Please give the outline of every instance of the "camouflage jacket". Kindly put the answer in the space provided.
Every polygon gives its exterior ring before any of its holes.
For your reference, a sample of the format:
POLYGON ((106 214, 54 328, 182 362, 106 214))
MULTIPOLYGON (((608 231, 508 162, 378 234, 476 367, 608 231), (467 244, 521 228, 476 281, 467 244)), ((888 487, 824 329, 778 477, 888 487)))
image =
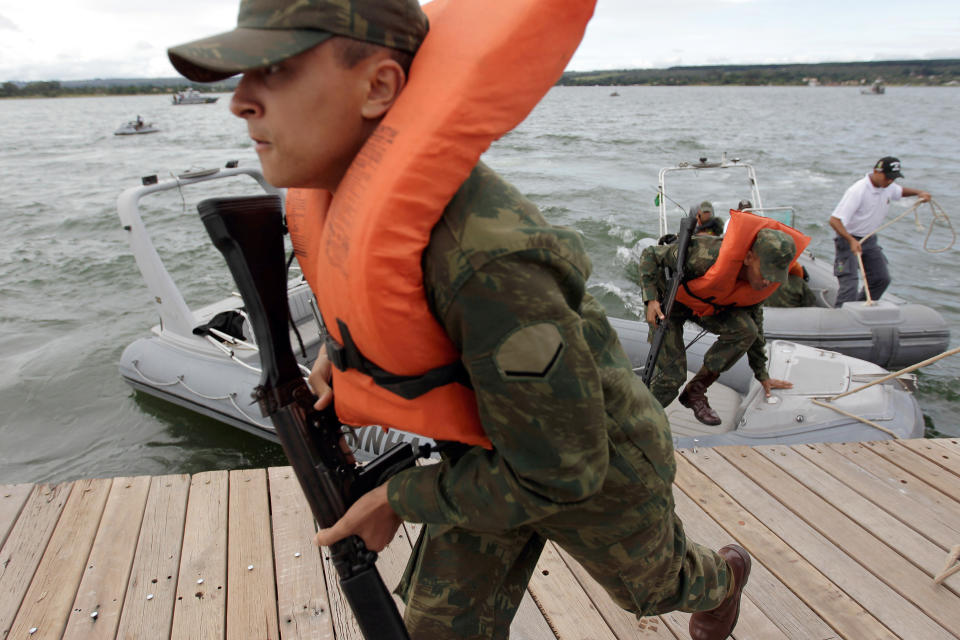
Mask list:
MULTIPOLYGON (((632 262, 627 267, 627 276, 641 287, 642 298, 645 303, 651 300, 662 300, 667 288, 666 268, 674 269, 677 262, 678 243, 645 247, 637 264, 632 262)), ((690 280, 703 276, 716 260, 719 254, 722 238, 705 235, 694 235, 688 247, 684 269, 684 279, 690 280)), ((758 380, 766 380, 769 376, 767 370, 767 360, 763 335, 763 316, 762 305, 758 304, 744 308, 760 331, 760 336, 750 347, 747 352, 749 366, 758 380)), ((693 312, 679 302, 675 302, 673 315, 682 315, 691 316, 693 312)))
POLYGON ((669 427, 660 407, 635 374, 601 306, 585 291, 590 265, 577 232, 547 225, 535 206, 481 163, 457 192, 434 230, 424 257, 424 280, 431 307, 460 352, 473 386, 482 425, 494 448, 469 447, 463 455, 446 458, 439 464, 408 469, 388 481, 390 505, 404 520, 458 526, 480 531, 502 531, 536 521, 579 504, 601 488, 606 478, 611 448, 627 439, 643 450, 658 475, 669 483, 675 471, 669 427))
POLYGON ((802 277, 792 274, 790 274, 786 283, 782 284, 774 293, 763 302, 764 306, 771 307, 788 307, 792 308, 801 307, 812 307, 817 306, 816 296, 802 277))

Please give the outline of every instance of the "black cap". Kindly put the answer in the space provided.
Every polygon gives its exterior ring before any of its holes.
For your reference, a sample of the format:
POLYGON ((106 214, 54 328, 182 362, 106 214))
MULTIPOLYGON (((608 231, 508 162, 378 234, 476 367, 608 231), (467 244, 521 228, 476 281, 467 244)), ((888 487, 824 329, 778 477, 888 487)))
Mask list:
POLYGON ((887 156, 879 160, 874 167, 874 171, 880 171, 885 174, 886 177, 894 179, 902 177, 900 160, 895 157, 887 156))

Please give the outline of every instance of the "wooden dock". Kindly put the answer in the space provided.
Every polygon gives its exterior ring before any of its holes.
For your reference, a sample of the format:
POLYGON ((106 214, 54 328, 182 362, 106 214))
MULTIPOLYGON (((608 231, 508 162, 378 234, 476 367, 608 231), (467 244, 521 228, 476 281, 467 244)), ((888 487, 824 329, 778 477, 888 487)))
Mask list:
MULTIPOLYGON (((0 640, 75 639, 360 639, 359 631, 330 576, 323 554, 311 544, 315 524, 289 467, 173 476, 90 479, 55 485, 0 485, 0 640)), ((735 637, 739 639, 947 639, 960 637, 960 572, 937 584, 933 578, 944 571, 951 548, 960 543, 960 439, 942 439, 792 446, 736 447, 677 451, 676 506, 690 537, 715 548, 734 540, 752 553, 754 564, 735 637)), ((510 637, 523 640, 624 640, 638 638, 687 638, 687 615, 676 613, 639 620, 617 608, 575 562, 556 546, 547 544, 510 637)), ((382 555, 378 564, 388 586, 394 586, 402 570, 416 529, 407 526, 382 555)))

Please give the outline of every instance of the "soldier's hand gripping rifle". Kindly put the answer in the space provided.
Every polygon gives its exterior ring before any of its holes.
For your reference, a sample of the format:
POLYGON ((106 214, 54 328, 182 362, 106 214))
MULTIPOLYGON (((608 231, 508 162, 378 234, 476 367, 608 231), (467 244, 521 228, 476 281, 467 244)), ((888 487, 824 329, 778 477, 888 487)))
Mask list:
MULTIPOLYGON (((332 408, 319 412, 313 408, 316 398, 305 381, 290 345, 288 326, 287 276, 284 255, 282 209, 279 195, 207 199, 198 205, 201 218, 214 244, 224 256, 245 304, 260 353, 262 373, 255 395, 265 415, 269 415, 285 453, 295 472, 316 520, 324 528, 332 526, 358 497, 398 471, 411 465, 424 452, 414 450, 410 443, 401 443, 359 471, 341 448, 342 427, 332 408)), ((342 590, 354 613, 364 637, 370 640, 409 639, 396 606, 375 567, 377 554, 367 549, 360 538, 352 536, 330 546, 332 561, 339 575, 342 590)))
POLYGON ((688 246, 697 225, 697 211, 694 207, 686 217, 681 220, 676 242, 678 243, 677 262, 672 275, 667 284, 667 291, 661 308, 664 318, 657 320, 657 325, 643 370, 642 381, 648 388, 653 378, 654 369, 666 335, 669 319, 678 289, 682 283, 684 275, 684 267, 688 246))

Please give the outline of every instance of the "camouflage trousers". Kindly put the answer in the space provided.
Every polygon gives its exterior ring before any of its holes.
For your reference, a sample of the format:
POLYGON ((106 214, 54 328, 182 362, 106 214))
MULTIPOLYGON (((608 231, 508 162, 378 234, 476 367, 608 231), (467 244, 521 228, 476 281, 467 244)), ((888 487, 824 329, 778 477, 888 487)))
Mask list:
MULTIPOLYGON (((704 329, 716 335, 717 339, 704 356, 703 365, 712 372, 720 374, 733 366, 758 338, 762 337, 762 328, 757 325, 749 310, 737 308, 721 312, 712 316, 695 317, 689 308, 679 303, 675 303, 668 321, 668 327, 661 350, 658 356, 650 389, 662 407, 667 407, 677 396, 681 385, 686 381, 687 363, 683 332, 684 322, 693 320, 704 329)), ((654 331, 651 327, 650 334, 651 341, 654 331)))
POLYGON ((476 639, 508 639, 509 629, 546 540, 554 541, 581 564, 619 606, 640 616, 678 610, 691 612, 714 609, 726 596, 730 588, 728 566, 719 555, 687 538, 675 511, 670 478, 661 478, 638 446, 611 437, 608 476, 601 490, 589 499, 536 523, 508 531, 480 532, 450 526, 426 525, 419 536, 404 575, 396 591, 407 604, 405 622, 413 640, 476 639))

